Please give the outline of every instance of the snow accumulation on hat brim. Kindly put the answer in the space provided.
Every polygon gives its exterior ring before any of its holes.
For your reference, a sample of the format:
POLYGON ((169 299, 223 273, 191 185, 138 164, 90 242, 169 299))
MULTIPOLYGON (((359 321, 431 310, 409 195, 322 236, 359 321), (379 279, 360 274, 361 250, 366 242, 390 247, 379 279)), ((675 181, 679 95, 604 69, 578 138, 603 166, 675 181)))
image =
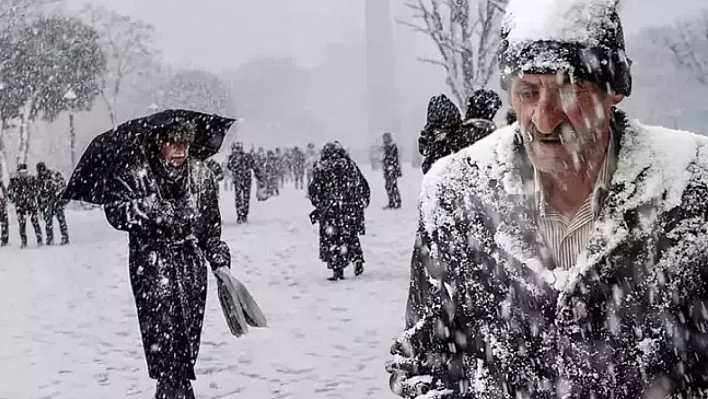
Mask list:
POLYGON ((598 37, 607 25, 612 11, 616 6, 616 0, 511 0, 507 7, 504 19, 504 28, 509 31, 508 39, 510 43, 520 43, 540 41, 551 41, 567 43, 581 43, 595 47, 598 43, 598 37))

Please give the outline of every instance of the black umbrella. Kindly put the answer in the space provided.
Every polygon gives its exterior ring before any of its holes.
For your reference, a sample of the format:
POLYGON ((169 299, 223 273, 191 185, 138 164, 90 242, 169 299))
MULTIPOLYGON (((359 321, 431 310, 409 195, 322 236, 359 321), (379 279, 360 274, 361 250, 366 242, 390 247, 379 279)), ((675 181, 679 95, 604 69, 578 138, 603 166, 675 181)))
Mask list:
POLYGON ((220 149, 226 134, 236 120, 187 110, 166 110, 149 116, 129 121, 96 137, 85 151, 74 171, 63 195, 63 199, 82 201, 101 205, 105 204, 104 184, 117 168, 130 167, 135 161, 136 157, 144 157, 145 144, 152 137, 154 132, 182 125, 188 123, 196 126, 196 135, 190 149, 190 157, 204 160, 216 154, 220 149))

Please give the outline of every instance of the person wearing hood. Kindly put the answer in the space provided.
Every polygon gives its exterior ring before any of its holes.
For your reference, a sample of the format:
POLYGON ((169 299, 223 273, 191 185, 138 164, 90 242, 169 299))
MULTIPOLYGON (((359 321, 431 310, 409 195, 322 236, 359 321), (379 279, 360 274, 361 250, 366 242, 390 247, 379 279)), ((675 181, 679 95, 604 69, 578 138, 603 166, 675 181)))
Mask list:
POLYGON ((36 177, 29 175, 26 163, 17 165, 17 175, 11 178, 8 188, 8 196, 15 206, 19 227, 19 231, 21 239, 21 248, 27 248, 27 236, 26 231, 27 217, 31 221, 35 234, 37 245, 42 247, 43 241, 41 228, 39 223, 38 208, 38 183, 36 177))
POLYGON ((463 121, 459 108, 446 96, 442 95, 431 98, 428 107, 427 122, 419 137, 418 146, 419 152, 424 158, 421 168, 424 174, 428 172, 434 163, 445 156, 455 153, 471 145, 492 133, 496 128, 493 120, 501 105, 501 100, 496 92, 486 89, 477 89, 468 100, 466 114, 463 121))
POLYGON ((626 55, 622 26, 614 0, 510 0, 503 23, 499 60, 503 86, 519 120, 475 144, 438 162, 425 177, 420 202, 420 245, 425 271, 434 291, 428 304, 418 309, 393 347, 394 359, 388 366, 393 391, 402 397, 459 398, 563 398, 629 399, 645 397, 690 399, 704 396, 708 390, 708 357, 707 342, 708 265, 708 137, 640 124, 616 107, 632 92, 631 64, 626 55))
POLYGON ((178 126, 161 128, 150 135, 141 151, 135 151, 131 159, 125 160, 131 167, 110 177, 106 190, 108 197, 104 209, 107 220, 116 229, 129 232, 129 274, 136 305, 141 334, 150 378, 157 380, 156 399, 187 399, 195 397, 191 383, 196 377, 194 369, 199 351, 207 293, 207 263, 217 274, 230 272, 230 249, 221 238, 221 219, 218 201, 218 189, 212 173, 204 163, 190 156, 190 148, 195 136, 195 127, 187 122, 178 126))
POLYGON ((344 280, 344 270, 350 263, 355 265, 354 274, 359 277, 364 271, 364 257, 359 236, 365 234, 365 210, 370 204, 370 186, 354 161, 347 154, 344 148, 336 142, 326 144, 322 151, 320 159, 315 166, 313 179, 308 188, 308 195, 315 210, 310 215, 312 223, 320 223, 320 258, 334 274, 329 281, 344 280))

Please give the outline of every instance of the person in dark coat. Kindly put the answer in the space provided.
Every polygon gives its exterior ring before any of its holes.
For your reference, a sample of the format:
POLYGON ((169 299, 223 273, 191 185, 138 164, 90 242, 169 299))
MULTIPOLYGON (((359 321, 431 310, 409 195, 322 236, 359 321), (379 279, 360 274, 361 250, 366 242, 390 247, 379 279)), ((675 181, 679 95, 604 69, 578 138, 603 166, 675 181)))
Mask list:
POLYGON ((25 248, 27 244, 26 225, 28 216, 29 217, 35 232, 36 241, 38 246, 43 245, 43 239, 38 214, 38 185, 36 177, 29 175, 26 163, 17 165, 17 176, 11 178, 8 188, 8 193, 10 200, 14 203, 18 221, 21 240, 21 247, 25 248))
POLYGON ((237 216, 237 224, 247 223, 250 210, 251 193, 253 182, 253 177, 255 176, 259 185, 261 184, 262 176, 255 159, 251 154, 244 151, 242 142, 232 144, 232 152, 228 160, 228 168, 233 176, 235 197, 235 205, 237 216))
POLYGON ((516 113, 513 108, 512 108, 508 110, 506 116, 506 120, 507 126, 510 125, 511 125, 517 121, 517 118, 516 113))
POLYGON ((276 196, 280 195, 280 179, 281 161, 277 154, 272 151, 268 151, 266 157, 265 164, 266 186, 266 192, 268 196, 276 196))
POLYGON ((7 189, 2 181, 0 181, 0 243, 0 247, 8 246, 9 240, 9 218, 7 206, 9 201, 7 189))
MULTIPOLYGON (((590 0, 567 2, 540 0, 510 0, 502 34, 499 71, 519 120, 456 154, 440 160, 424 179, 420 208, 422 265, 435 290, 431 304, 413 310, 405 331, 393 347, 394 360, 388 367, 394 392, 406 398, 539 398, 610 399, 662 398, 683 399, 704 397, 708 388, 707 312, 703 311, 708 300, 708 224, 708 137, 642 124, 615 107, 632 92, 632 80, 620 20, 614 2, 590 0), (586 62, 589 56, 604 62, 586 62), (527 9, 547 12, 526 14, 527 9), (571 30, 574 36, 557 35, 571 30), (574 38, 591 37, 587 43, 574 38)), ((411 291, 420 289, 411 281, 411 291)))
POLYGON ((131 158, 124 161, 133 167, 109 177, 108 188, 109 201, 103 210, 112 227, 129 233, 129 271, 150 378, 157 380, 157 399, 195 398, 190 381, 196 379, 194 370, 199 350, 207 293, 207 263, 215 271, 220 268, 230 269, 230 251, 226 243, 221 240, 221 219, 218 202, 216 182, 205 164, 189 156, 189 150, 195 134, 194 126, 184 124, 180 127, 166 128, 153 132, 141 151, 136 151, 131 158))
POLYGON ((391 133, 384 133, 383 138, 383 169, 385 182, 385 186, 388 198, 388 205, 383 209, 400 209, 402 200, 398 186, 398 180, 402 175, 402 171, 399 159, 398 149, 393 140, 391 133))
POLYGON ((440 95, 432 98, 429 103, 428 110, 427 122, 419 138, 419 152, 425 158, 421 167, 424 174, 428 172, 434 163, 445 156, 455 153, 473 144, 492 133, 496 128, 493 120, 501 105, 501 100, 496 92, 486 89, 477 89, 468 101, 465 119, 461 119, 461 113, 455 104, 446 95, 440 95))
POLYGON ((313 223, 318 222, 320 226, 320 258, 334 274, 328 280, 335 281, 344 279, 344 269, 351 263, 355 263, 355 275, 359 277, 364 271, 364 257, 359 236, 365 234, 365 211, 370 201, 370 187, 359 168, 338 142, 329 143, 323 148, 320 159, 315 166, 313 180, 308 189, 310 200, 315 209, 310 216, 313 223))
POLYGON ((44 162, 40 162, 36 165, 38 189, 38 203, 39 209, 43 216, 45 221, 46 245, 53 245, 54 242, 53 221, 55 217, 58 221, 61 235, 61 245, 65 245, 69 244, 69 238, 68 227, 65 214, 65 209, 69 202, 60 198, 66 188, 66 181, 60 172, 48 169, 44 162))
POLYGON ((304 189, 306 161, 304 152, 297 146, 292 149, 292 165, 295 184, 295 189, 304 189))

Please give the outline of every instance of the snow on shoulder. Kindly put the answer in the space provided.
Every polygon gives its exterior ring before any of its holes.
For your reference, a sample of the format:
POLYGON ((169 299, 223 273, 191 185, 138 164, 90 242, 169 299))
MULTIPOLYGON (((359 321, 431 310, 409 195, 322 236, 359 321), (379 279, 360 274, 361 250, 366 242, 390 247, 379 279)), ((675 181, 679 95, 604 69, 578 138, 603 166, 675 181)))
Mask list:
POLYGON ((610 18, 610 12, 615 6, 616 0, 511 0, 507 7, 503 23, 504 29, 510 31, 508 39, 512 44, 536 41, 555 41, 569 43, 579 43, 591 46, 598 44, 597 34, 604 31, 597 27, 605 27, 612 22, 610 18))
POLYGON ((424 177, 419 198, 421 214, 423 225, 426 229, 438 226, 444 221, 439 219, 444 214, 439 208, 443 196, 458 195, 479 189, 479 171, 484 170, 491 177, 501 177, 497 174, 499 161, 505 162, 513 159, 513 142, 517 123, 500 129, 459 152, 445 157, 435 162, 428 173, 424 177))

